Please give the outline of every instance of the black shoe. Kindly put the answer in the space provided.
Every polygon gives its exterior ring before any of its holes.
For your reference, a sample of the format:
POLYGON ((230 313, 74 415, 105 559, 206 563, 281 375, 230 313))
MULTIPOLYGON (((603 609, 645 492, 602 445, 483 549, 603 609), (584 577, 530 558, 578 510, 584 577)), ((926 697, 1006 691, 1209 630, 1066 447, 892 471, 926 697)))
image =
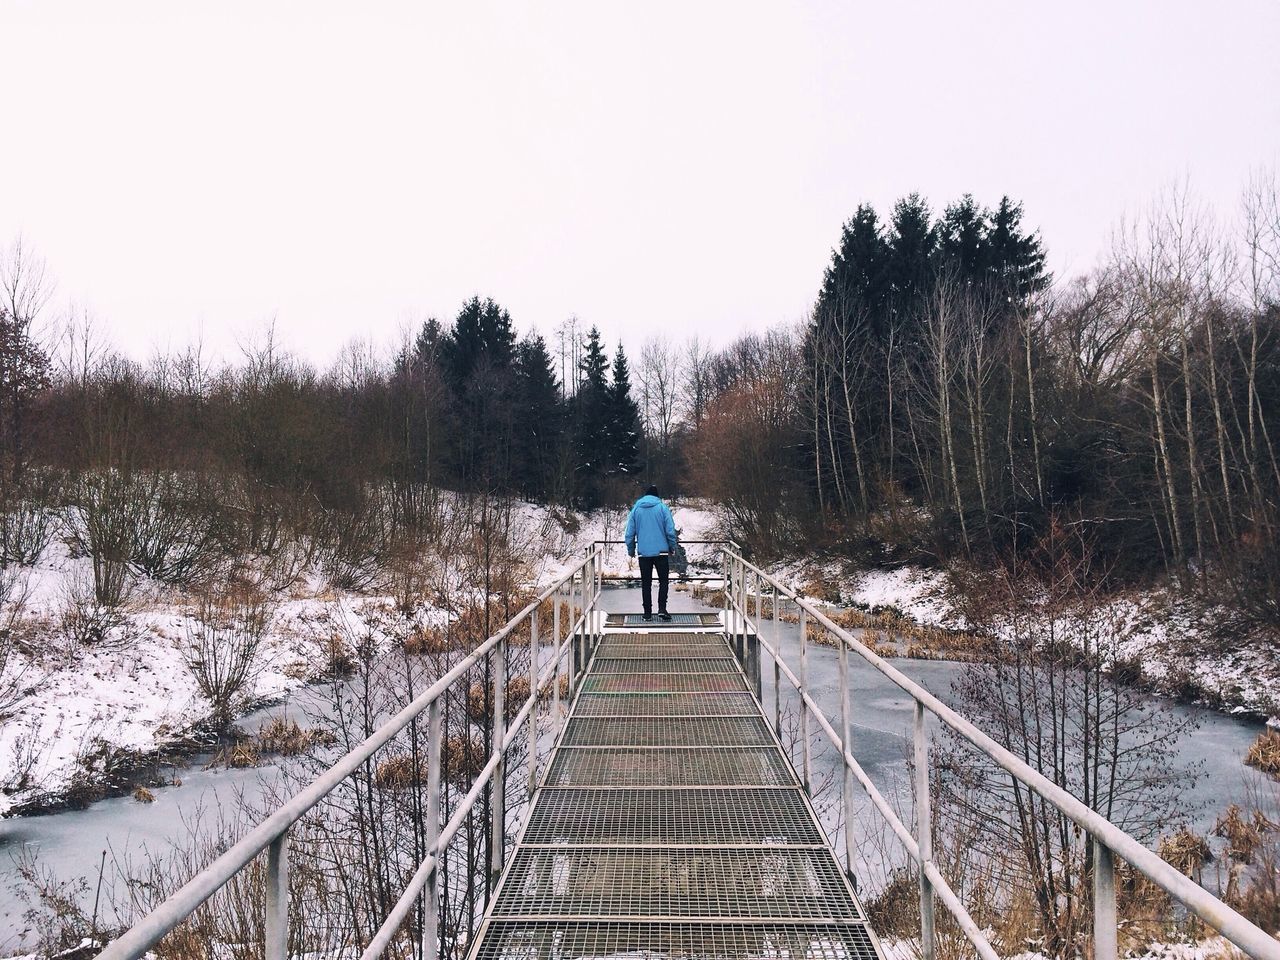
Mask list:
POLYGON ((641 618, 643 622, 652 622, 652 614, 643 614, 641 618))
POLYGON ((659 619, 664 622, 671 622, 673 618, 669 613, 664 611, 659 613, 659 619))

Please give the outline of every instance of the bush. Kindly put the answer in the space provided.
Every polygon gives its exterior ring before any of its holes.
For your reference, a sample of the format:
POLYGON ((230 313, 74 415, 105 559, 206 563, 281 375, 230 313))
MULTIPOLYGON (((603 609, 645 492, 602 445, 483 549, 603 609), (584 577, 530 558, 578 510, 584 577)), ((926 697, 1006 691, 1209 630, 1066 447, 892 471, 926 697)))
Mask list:
POLYGON ((7 505, 0 514, 0 565, 16 564, 30 566, 37 562, 52 538, 56 529, 56 516, 47 509, 29 499, 20 499, 7 505))
POLYGON ((1245 763, 1273 776, 1280 776, 1280 731, 1272 729, 1266 729, 1258 737, 1250 747, 1245 758, 1245 763))
POLYGON ((229 551, 231 536, 230 526, 216 498, 210 495, 210 480, 204 477, 184 478, 172 473, 155 473, 132 480, 126 495, 126 501, 132 518, 129 563, 138 572, 169 585, 188 586, 206 577, 229 551))
POLYGON ((82 647, 96 647, 125 638, 117 635, 117 628, 122 627, 126 621, 117 604, 106 604, 99 600, 96 581, 79 575, 72 575, 63 586, 61 609, 58 625, 65 642, 72 651, 82 647))
POLYGON ((26 598, 26 585, 15 568, 7 566, 0 566, 0 719, 4 718, 8 711, 27 696, 29 660, 25 655, 19 628, 19 624, 26 598))
POLYGON ((222 728, 229 725, 236 709, 251 691, 259 665, 259 655, 271 618, 271 611, 263 598, 247 592, 227 597, 206 599, 202 603, 193 623, 187 630, 185 658, 200 691, 209 702, 214 723, 222 728))
POLYGON ((118 470, 108 470, 101 474, 84 476, 72 490, 72 503, 65 510, 64 523, 72 551, 92 560, 94 594, 98 604, 114 608, 122 603, 127 593, 130 549, 135 519, 130 500, 129 484, 118 470))

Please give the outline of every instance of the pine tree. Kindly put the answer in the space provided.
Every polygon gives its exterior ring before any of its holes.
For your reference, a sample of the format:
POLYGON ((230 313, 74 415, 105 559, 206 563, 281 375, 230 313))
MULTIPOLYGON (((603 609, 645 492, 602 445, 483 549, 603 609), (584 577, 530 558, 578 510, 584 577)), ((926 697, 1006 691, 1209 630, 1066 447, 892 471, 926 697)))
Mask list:
POLYGON ((463 304, 451 331, 443 338, 441 345, 441 363, 446 377, 456 394, 464 393, 468 378, 485 366, 495 370, 507 370, 514 358, 516 340, 511 319, 507 311, 490 299, 481 301, 477 296, 463 304))
POLYGON ((640 434, 640 421, 638 405, 632 396, 628 363, 621 343, 619 343, 615 356, 608 396, 608 441, 609 461, 605 470, 608 476, 629 476, 637 471, 640 434))
POLYGON ((30 335, 28 322, 0 307, 0 442, 4 460, 0 468, 0 487, 6 478, 16 483, 21 481, 25 468, 33 406, 37 395, 49 385, 49 359, 30 335))
POLYGON ((1021 231, 1022 206, 1004 196, 992 217, 988 240, 988 271, 996 288, 1017 305, 1021 305, 1029 298, 1047 287, 1051 281, 1051 275, 1045 271, 1045 252, 1038 234, 1025 235, 1021 231))
POLYGON ((584 345, 580 366, 581 377, 579 387, 574 397, 575 419, 574 444, 579 502, 586 507, 595 507, 601 502, 603 483, 609 459, 609 403, 608 362, 597 327, 592 327, 584 345))
POLYGON ((870 317, 880 316, 883 310, 886 293, 886 271, 888 249, 874 209, 863 203, 843 227, 840 245, 825 273, 823 286, 819 295, 817 311, 819 316, 834 317, 837 312, 844 314, 857 310, 865 311, 870 317))
POLYGON ((948 206, 936 228, 937 241, 934 254, 936 266, 934 271, 939 274, 949 273, 962 283, 972 286, 984 284, 989 274, 990 247, 988 226, 989 212, 982 209, 970 194, 966 194, 959 201, 948 206))
POLYGON ((888 291, 891 327, 902 332, 905 347, 918 342, 916 327, 921 309, 929 294, 933 278, 932 262, 937 240, 937 235, 928 204, 916 193, 895 203, 891 228, 887 241, 886 276, 888 291))
POLYGON ((439 340, 439 367, 451 393, 452 458, 460 480, 494 489, 503 489, 510 484, 513 401, 512 365, 515 353, 515 336, 509 313, 492 300, 474 297, 463 305, 451 330, 439 340))
POLYGON ((552 492, 564 429, 564 417, 559 383, 554 372, 553 359, 541 335, 530 334, 521 341, 516 349, 515 372, 515 403, 513 445, 513 474, 518 487, 527 496, 542 499, 552 492))

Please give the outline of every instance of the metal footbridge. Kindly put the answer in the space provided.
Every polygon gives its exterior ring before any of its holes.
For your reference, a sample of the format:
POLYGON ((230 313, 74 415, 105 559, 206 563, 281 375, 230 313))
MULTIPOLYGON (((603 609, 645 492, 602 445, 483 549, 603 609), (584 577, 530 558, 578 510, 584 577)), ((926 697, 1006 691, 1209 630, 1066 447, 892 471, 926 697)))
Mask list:
POLYGON ((657 960, 875 960, 885 955, 862 910, 849 874, 862 840, 852 828, 865 801, 882 819, 915 879, 907 912, 920 918, 917 936, 898 940, 893 953, 934 960, 945 937, 948 955, 1000 956, 933 856, 930 726, 946 732, 1075 825, 1074 856, 1089 857, 1091 885, 1081 898, 1092 919, 1091 960, 1116 960, 1118 952, 1117 867, 1123 862, 1253 958, 1280 960, 1280 942, 1003 747, 829 618, 820 608, 746 559, 735 543, 719 543, 721 609, 666 624, 601 611, 604 546, 597 544, 493 635, 434 664, 436 680, 102 950, 105 960, 136 960, 152 949, 203 937, 212 956, 232 944, 266 960, 393 957, 420 960, 657 960), (353 781, 369 802, 388 791, 413 830, 407 865, 397 862, 392 887, 345 916, 346 928, 315 933, 316 903, 340 904, 350 878, 333 866, 331 799, 353 781), (914 703, 912 810, 904 816, 882 795, 859 763, 851 732, 854 713, 848 663, 855 657, 890 680, 914 703), (834 645, 839 664, 840 704, 832 717, 815 699, 808 668, 811 633, 834 645), (844 826, 828 837, 811 795, 814 743, 834 755, 839 783, 827 812, 844 826), (213 942, 207 902, 244 896, 234 916, 250 921, 213 942), (780 622, 798 620, 798 652, 784 657, 780 622), (385 783, 374 773, 385 760, 399 773, 385 783), (485 746, 478 767, 471 747, 480 728, 485 746), (796 736, 782 741, 784 702, 796 736), (763 671, 771 672, 770 696, 761 697, 763 671))
POLYGON ((607 618, 543 782, 472 952, 475 960, 634 955, 680 957, 877 958, 879 950, 848 880, 829 845, 800 781, 787 759, 719 618, 677 613, 674 625, 644 624, 637 614, 607 618))

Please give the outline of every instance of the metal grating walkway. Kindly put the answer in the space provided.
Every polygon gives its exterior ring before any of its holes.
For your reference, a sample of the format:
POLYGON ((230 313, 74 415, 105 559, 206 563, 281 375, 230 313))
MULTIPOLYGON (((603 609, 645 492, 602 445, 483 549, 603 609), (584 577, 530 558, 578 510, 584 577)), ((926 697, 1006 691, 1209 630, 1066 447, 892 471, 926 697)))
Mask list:
POLYGON ((574 960, 611 957, 725 960, 879 960, 880 952, 860 907, 777 740, 724 636, 714 627, 624 633, 630 619, 610 615, 515 849, 471 951, 472 960, 574 960))

